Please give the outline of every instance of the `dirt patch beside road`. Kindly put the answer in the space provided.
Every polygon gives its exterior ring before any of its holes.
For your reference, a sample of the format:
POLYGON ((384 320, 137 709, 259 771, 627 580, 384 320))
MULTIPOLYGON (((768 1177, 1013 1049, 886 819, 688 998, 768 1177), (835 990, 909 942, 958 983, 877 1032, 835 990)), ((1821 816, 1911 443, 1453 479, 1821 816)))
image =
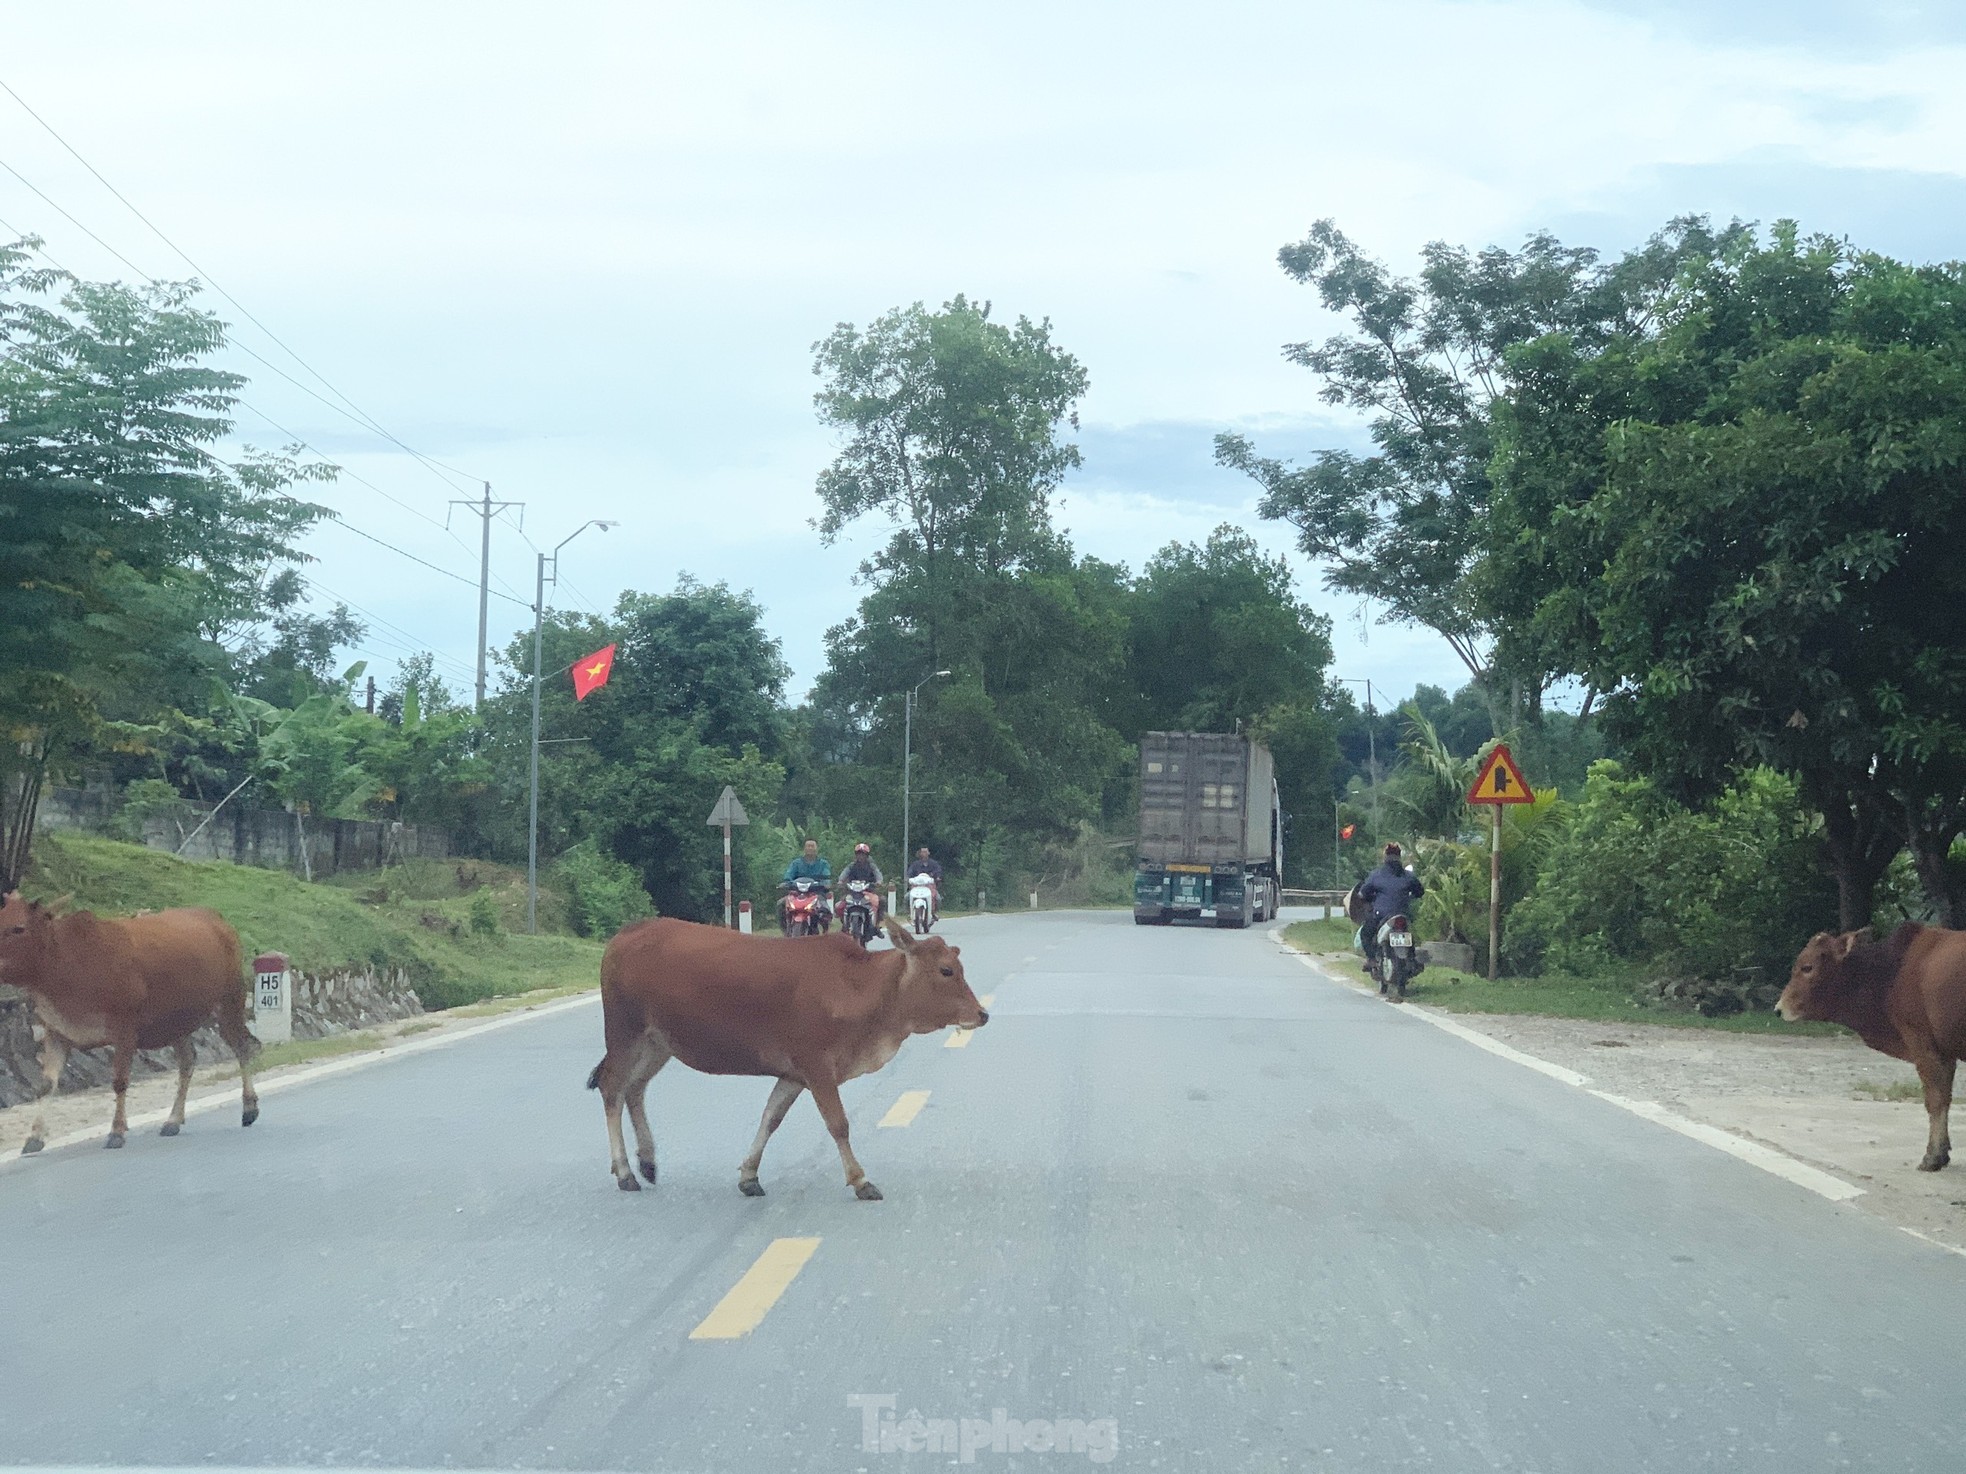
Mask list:
MULTIPOLYGON (((1870 1098, 1918 1080, 1912 1066, 1869 1049, 1853 1036, 1791 1037, 1523 1015, 1441 1013, 1442 1018, 1587 1077, 1591 1088, 1633 1099, 1659 1102, 1679 1114, 1766 1144, 1864 1189, 1854 1206, 1966 1251, 1966 1103, 1955 1103, 1951 1125, 1957 1142, 1953 1166, 1934 1174, 1915 1170, 1926 1142, 1927 1119, 1922 1100, 1870 1098)), ((1372 991, 1339 965, 1349 958, 1321 958, 1320 972, 1363 992, 1372 991)))

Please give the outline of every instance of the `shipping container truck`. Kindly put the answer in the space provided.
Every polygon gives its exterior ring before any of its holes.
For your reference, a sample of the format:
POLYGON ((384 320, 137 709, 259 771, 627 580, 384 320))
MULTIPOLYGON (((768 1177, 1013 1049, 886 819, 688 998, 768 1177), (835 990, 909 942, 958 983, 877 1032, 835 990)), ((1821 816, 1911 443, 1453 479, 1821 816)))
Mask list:
POLYGON ((1141 925, 1165 924, 1179 917, 1212 921, 1220 927, 1242 927, 1277 916, 1282 872, 1282 821, 1271 753, 1259 743, 1237 735, 1184 732, 1148 732, 1140 742, 1140 826, 1134 900, 1134 920, 1141 925))

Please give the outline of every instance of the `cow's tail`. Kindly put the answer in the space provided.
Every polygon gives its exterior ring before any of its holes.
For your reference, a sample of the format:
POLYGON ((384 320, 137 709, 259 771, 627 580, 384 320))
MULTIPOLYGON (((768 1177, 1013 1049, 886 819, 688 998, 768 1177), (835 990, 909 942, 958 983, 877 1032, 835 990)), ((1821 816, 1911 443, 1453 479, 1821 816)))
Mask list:
POLYGON ((603 1061, 595 1066, 588 1077, 586 1083, 586 1088, 592 1090, 599 1090, 601 1070, 605 1060, 605 1056, 603 1061))

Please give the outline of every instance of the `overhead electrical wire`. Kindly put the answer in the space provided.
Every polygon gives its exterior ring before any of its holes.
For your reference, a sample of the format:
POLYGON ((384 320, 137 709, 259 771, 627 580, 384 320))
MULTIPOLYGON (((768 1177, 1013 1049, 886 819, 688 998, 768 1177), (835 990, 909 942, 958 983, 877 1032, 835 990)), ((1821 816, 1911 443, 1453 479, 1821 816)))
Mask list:
MULTIPOLYGON (((213 288, 305 369, 344 401, 348 407, 334 403, 246 344, 228 338, 228 343, 321 404, 391 443, 431 470, 449 492, 465 489, 437 471, 438 464, 395 436, 303 359, 208 274, 122 194, 1 78, 0 86, 103 185, 213 288)), ((162 283, 5 161, 0 158, 0 167, 120 262, 154 286, 162 283)), ((467 553, 471 550, 448 525, 346 468, 337 467, 338 471, 406 511, 435 526, 467 553)), ((327 460, 327 456, 242 397, 237 402, 298 445, 327 460)), ((501 596, 530 608, 514 591, 501 596)), ((468 474, 446 465, 445 469, 472 480, 468 474)), ((511 585, 494 576, 509 591, 511 585)))
POLYGON ((461 489, 444 475, 445 471, 472 481, 481 479, 427 456, 398 438, 269 328, 134 204, 6 81, 0 78, 0 87, 46 132, 159 239, 198 274, 201 279, 264 333, 267 337, 348 407, 341 411, 416 459, 453 490, 461 489))
MULTIPOLYGON (((407 551, 361 528, 337 514, 324 524, 337 526, 441 575, 475 589, 479 586, 476 581, 407 551)), ((357 474, 337 465, 336 471, 417 516, 441 528, 442 524, 357 474)), ((240 397, 237 402, 298 445, 326 459, 325 454, 250 402, 240 397)), ((156 280, 50 199, 48 203, 118 259, 154 284, 156 280)), ((522 598, 493 589, 491 594, 528 609, 532 604, 522 598)), ((46 196, 0 159, 0 168, 4 168, 45 200, 46 196)), ((0 226, 18 238, 25 234, 5 220, 0 218, 0 226)), ((305 504, 302 498, 280 490, 274 494, 297 504, 305 504)), ((40 254, 61 270, 69 270, 43 249, 40 254)))

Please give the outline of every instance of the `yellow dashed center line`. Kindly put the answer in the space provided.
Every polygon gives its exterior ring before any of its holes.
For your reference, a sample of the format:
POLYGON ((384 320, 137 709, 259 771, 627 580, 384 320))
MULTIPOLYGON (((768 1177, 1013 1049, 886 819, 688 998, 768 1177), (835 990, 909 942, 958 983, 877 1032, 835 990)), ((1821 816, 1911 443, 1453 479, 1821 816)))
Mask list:
POLYGON ((930 1090, 911 1090, 903 1093, 889 1109, 877 1125, 882 1128, 896 1128, 909 1126, 924 1107, 930 1096, 930 1090))
POLYGON ((994 1001, 995 997, 994 993, 987 993, 980 996, 979 1002, 986 1010, 994 1005, 994 1001))
POLYGON ((967 1047, 973 1031, 966 1029, 957 1029, 945 1040, 944 1048, 962 1048, 967 1047))
POLYGON ((690 1339, 731 1339, 741 1337, 754 1330, 800 1272, 821 1242, 817 1237, 803 1238, 782 1238, 774 1240, 703 1321, 690 1334, 690 1339))

